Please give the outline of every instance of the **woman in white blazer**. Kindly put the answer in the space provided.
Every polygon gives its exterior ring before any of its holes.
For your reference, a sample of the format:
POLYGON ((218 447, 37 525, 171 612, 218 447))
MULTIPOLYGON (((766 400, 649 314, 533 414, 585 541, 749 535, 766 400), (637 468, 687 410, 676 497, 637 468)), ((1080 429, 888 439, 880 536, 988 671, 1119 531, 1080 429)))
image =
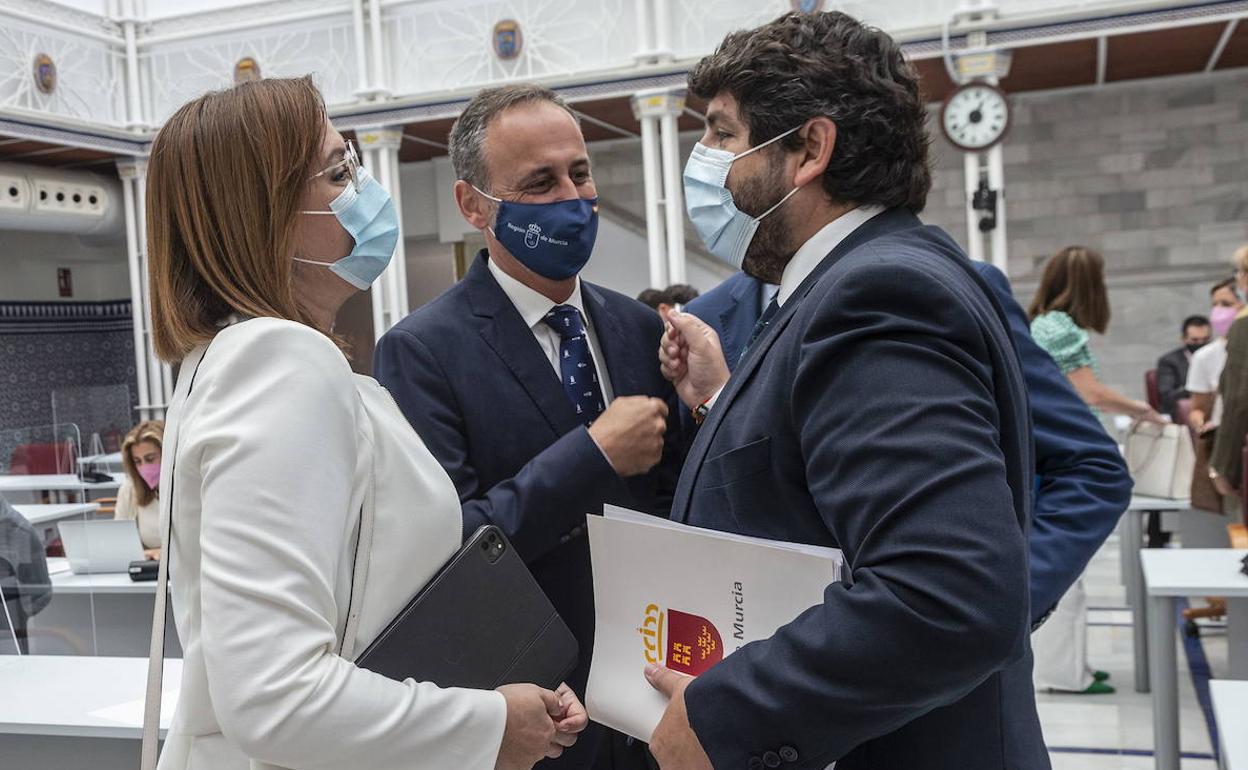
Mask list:
POLYGON ((354 151, 328 123, 320 97, 309 79, 266 79, 204 96, 180 108, 153 142, 148 179, 149 256, 154 340, 159 356, 182 364, 169 411, 160 489, 171 598, 184 656, 179 702, 160 759, 161 770, 222 770, 247 767, 476 770, 526 768, 572 744, 587 722, 584 707, 564 685, 557 694, 529 684, 479 691, 388 680, 351 662, 460 546, 462 523, 455 487, 381 386, 353 372, 330 332, 338 309, 353 292, 367 288, 389 262, 398 234, 397 212, 385 191, 358 164, 354 151))

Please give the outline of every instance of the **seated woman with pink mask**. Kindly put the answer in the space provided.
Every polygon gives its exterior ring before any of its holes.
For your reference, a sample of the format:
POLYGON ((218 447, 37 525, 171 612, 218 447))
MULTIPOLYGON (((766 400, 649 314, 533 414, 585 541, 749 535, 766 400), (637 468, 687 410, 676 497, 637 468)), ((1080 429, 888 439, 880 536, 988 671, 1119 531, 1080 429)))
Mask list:
POLYGON ((163 421, 147 421, 136 426, 126 435, 121 449, 122 461, 126 476, 118 492, 114 518, 136 520, 146 559, 160 559, 161 538, 158 500, 163 438, 165 425, 163 421))

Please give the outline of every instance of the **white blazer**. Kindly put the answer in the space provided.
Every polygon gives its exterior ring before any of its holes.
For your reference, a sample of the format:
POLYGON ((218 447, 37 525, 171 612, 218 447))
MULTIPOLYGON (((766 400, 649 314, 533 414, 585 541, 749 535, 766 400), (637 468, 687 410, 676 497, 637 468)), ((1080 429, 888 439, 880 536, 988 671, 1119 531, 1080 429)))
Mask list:
POLYGON ((160 759, 160 770, 245 770, 249 768, 493 769, 506 721, 505 701, 498 692, 440 688, 430 683, 396 682, 356 667, 347 657, 364 648, 460 546, 462 522, 456 489, 384 389, 375 380, 353 374, 343 354, 322 333, 293 322, 258 317, 225 327, 207 349, 194 351, 183 364, 168 415, 167 435, 161 485, 162 520, 173 515, 170 548, 171 603, 185 656, 179 701, 160 759), (372 505, 374 532, 356 551, 363 506, 372 505))

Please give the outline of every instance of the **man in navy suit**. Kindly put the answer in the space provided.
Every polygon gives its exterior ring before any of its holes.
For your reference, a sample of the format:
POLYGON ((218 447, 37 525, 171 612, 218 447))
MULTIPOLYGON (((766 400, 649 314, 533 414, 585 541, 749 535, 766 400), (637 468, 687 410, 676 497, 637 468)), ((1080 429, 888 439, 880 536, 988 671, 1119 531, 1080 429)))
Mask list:
MULTIPOLYGON (((466 536, 487 522, 501 527, 577 638, 582 655, 568 683, 583 693, 593 645, 594 613, 586 519, 607 501, 667 516, 679 468, 678 423, 672 386, 662 377, 653 351, 663 326, 656 313, 635 300, 580 280, 578 274, 591 255, 597 224, 597 197, 579 124, 554 93, 536 86, 515 85, 481 91, 464 110, 450 134, 450 153, 458 178, 453 192, 464 220, 484 233, 487 245, 459 284, 406 318, 381 338, 375 356, 375 372, 459 489, 466 536)), ((644 749, 593 725, 557 763, 564 768, 645 766, 644 749)))
MULTIPOLYGON (((1035 452, 1037 484, 1029 543, 1031 605, 1034 625, 1039 623, 1080 575, 1115 526, 1129 503, 1132 481, 1125 463, 1116 445, 1049 356, 1032 340, 1026 315, 1014 298, 1005 274, 988 263, 974 261, 973 266, 990 287, 1005 312, 1022 367, 1031 406, 1035 452)), ((764 306, 760 298, 773 288, 741 271, 689 303, 684 309, 715 329, 730 372, 734 367, 764 306)))
POLYGON ((708 101, 707 130, 685 169, 686 198, 692 221, 712 253, 779 288, 730 378, 713 330, 688 313, 668 315, 677 334, 660 345, 664 368, 684 403, 704 419, 684 467, 673 504, 672 518, 697 526, 843 549, 850 579, 826 587, 823 599, 766 640, 744 646, 694 681, 653 666, 645 674, 671 700, 650 745, 664 770, 783 767, 849 770, 1040 770, 1049 767, 1031 685, 1027 545, 1035 466, 1025 383, 1004 312, 957 244, 942 231, 918 221, 930 186, 924 104, 916 74, 891 38, 840 13, 792 14, 755 30, 733 33, 690 73, 690 91, 708 101))

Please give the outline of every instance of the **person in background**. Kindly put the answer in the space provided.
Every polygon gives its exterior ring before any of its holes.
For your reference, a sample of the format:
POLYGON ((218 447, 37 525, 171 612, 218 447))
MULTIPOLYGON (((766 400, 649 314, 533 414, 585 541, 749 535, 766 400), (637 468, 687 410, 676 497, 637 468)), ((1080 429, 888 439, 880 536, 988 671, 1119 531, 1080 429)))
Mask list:
POLYGON ((1226 361, 1226 336, 1243 305, 1235 291, 1235 277, 1217 283, 1211 290, 1210 326, 1215 339, 1192 355, 1185 387, 1192 401, 1187 421, 1196 439, 1196 463, 1193 478, 1192 502, 1194 507, 1221 512, 1222 503, 1208 474, 1209 460, 1222 414, 1222 401, 1218 393, 1218 387, 1226 361))
POLYGON ((663 318, 672 307, 678 306, 685 307, 700 295, 697 289, 687 284, 674 284, 664 289, 663 298, 657 309, 663 318))
MULTIPOLYGON (((1222 498, 1223 512, 1234 515, 1240 511, 1238 492, 1242 484, 1242 458, 1245 436, 1248 431, 1248 320, 1248 307, 1240 309, 1226 337, 1226 359, 1219 387, 1223 408, 1210 461, 1209 475, 1222 498)), ((1248 246, 1244 246, 1235 251, 1236 283, 1238 297, 1242 302, 1248 290, 1248 246)))
POLYGON ((642 291, 637 297, 638 301, 652 309, 657 311, 665 299, 665 294, 663 289, 649 288, 642 291))
MULTIPOLYGON (((1100 254, 1083 246, 1072 246, 1062 250, 1048 261, 1029 311, 1032 339, 1051 357, 1085 402, 1095 408, 1127 414, 1138 419, 1164 423, 1165 419, 1145 403, 1128 398, 1100 382, 1097 364, 1089 346, 1088 329, 1104 334, 1110 317, 1108 296, 1104 281, 1104 262, 1100 254)), ((1037 688, 1084 694, 1107 694, 1115 691, 1087 662, 1087 601, 1082 578, 1076 580, 1058 602, 1047 622, 1032 635, 1035 658, 1034 680, 1037 688)))
POLYGON ((54 596, 47 566, 43 540, 33 525, 0 495, 0 655, 29 653, 26 622, 50 603, 54 596))
POLYGON ((1054 359, 1085 402, 1094 409, 1117 414, 1125 414, 1135 419, 1162 423, 1166 420, 1147 403, 1130 398, 1100 381, 1098 365, 1089 346, 1089 331, 1105 334, 1110 317, 1108 295, 1104 281, 1104 261, 1100 254, 1084 246, 1071 246, 1061 250, 1046 263, 1039 286, 1028 311, 1033 339, 1054 359))
POLYGON ((638 295, 637 300, 657 311, 664 317, 669 309, 676 305, 685 306, 699 296, 698 290, 692 286, 685 284, 675 284, 663 289, 646 289, 638 295))
POLYGON ((161 536, 159 512, 159 485, 164 429, 164 421, 147 421, 136 426, 126 435, 121 448, 122 461, 125 477, 118 491, 114 519, 136 520, 146 559, 160 559, 161 536))
POLYGON ((1222 403, 1217 391, 1227 356, 1226 350, 1227 336, 1234 321, 1244 306, 1236 291, 1236 278, 1230 277, 1214 285, 1210 292, 1212 306, 1209 318, 1213 338, 1211 342, 1194 353, 1191 360, 1185 386, 1192 400, 1188 421, 1190 426, 1198 435, 1211 434, 1221 421, 1222 403))
POLYGON ((1157 386, 1160 397, 1162 413, 1175 417, 1178 400, 1190 397, 1185 386, 1192 356, 1211 340, 1211 331, 1209 319, 1202 315, 1192 315, 1183 320, 1181 327, 1181 346, 1162 355, 1157 362, 1157 386))

